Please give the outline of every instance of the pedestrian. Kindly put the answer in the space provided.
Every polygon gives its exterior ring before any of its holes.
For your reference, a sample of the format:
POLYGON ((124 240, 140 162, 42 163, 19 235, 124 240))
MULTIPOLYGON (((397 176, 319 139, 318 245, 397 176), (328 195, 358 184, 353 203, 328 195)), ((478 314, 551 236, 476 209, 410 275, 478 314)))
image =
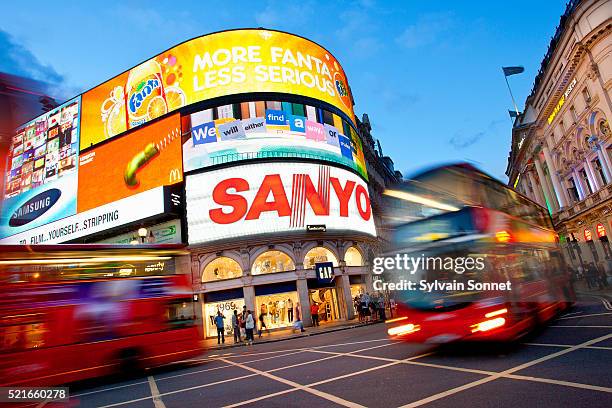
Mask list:
POLYGON ((301 332, 305 332, 303 325, 303 323, 301 317, 301 313, 300 306, 299 302, 296 302, 296 304, 294 312, 295 320, 294 325, 294 329, 298 329, 299 328, 301 332))
POLYGON ((265 316, 262 314, 260 314, 258 319, 260 323, 259 326, 258 337, 261 338, 263 330, 265 328, 269 335, 269 330, 266 325, 264 319, 265 316))
POLYGON ((377 298, 373 296, 369 304, 369 309, 372 321, 376 321, 378 320, 377 305, 377 298))
POLYGON ((310 308, 310 310, 312 318, 313 326, 319 326, 319 306, 315 303, 317 302, 313 302, 310 308))
POLYGON ((367 299, 365 294, 361 296, 360 307, 363 318, 363 321, 367 322, 368 321, 369 311, 369 307, 367 299))
POLYGON ((241 342, 240 329, 241 331, 240 322, 240 317, 238 316, 238 312, 235 308, 232 317, 232 326, 234 338, 234 342, 237 343, 241 342))
POLYGON ((247 310, 247 315, 245 323, 246 337, 247 344, 253 344, 254 336, 253 338, 253 333, 255 326, 255 322, 252 314, 250 310, 247 310))
POLYGON ((224 334, 225 327, 224 326, 224 321, 225 317, 226 316, 222 315, 221 311, 217 311, 217 315, 215 318, 215 324, 217 329, 217 333, 218 343, 219 344, 225 343, 224 334))
POLYGON ((384 321, 386 320, 385 309, 385 300, 384 295, 380 294, 379 293, 378 303, 379 320, 384 321))
POLYGON ((592 289, 596 287, 597 286, 596 281, 596 279, 598 272, 594 264, 592 262, 588 264, 586 269, 585 276, 587 283, 588 289, 592 289))

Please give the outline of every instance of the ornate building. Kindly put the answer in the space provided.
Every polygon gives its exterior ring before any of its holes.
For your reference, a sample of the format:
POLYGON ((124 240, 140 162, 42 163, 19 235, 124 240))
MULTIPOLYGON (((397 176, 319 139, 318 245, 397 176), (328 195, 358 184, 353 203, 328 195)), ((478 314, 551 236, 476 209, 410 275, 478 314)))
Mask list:
POLYGON ((612 36, 612 0, 573 0, 568 3, 535 79, 532 91, 525 103, 525 110, 516 118, 512 132, 512 143, 506 173, 509 177, 509 185, 548 208, 561 238, 561 242, 587 243, 588 249, 579 250, 577 245, 567 245, 567 256, 574 265, 587 261, 599 262, 612 257, 607 237, 612 233, 612 140, 609 122, 612 115, 612 36))

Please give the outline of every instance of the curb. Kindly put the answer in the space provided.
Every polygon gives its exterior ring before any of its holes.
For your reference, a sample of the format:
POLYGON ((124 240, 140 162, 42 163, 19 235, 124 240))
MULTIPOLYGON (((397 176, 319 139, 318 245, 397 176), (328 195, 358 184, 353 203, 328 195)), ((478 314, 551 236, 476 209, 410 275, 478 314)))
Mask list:
MULTIPOLYGON (((314 336, 335 332, 341 331, 378 324, 385 323, 381 321, 377 321, 375 322, 361 323, 355 324, 348 326, 344 326, 322 331, 301 333, 294 336, 286 337, 282 337, 275 339, 270 339, 258 341, 251 344, 254 345, 269 343, 273 343, 283 341, 314 336)), ((232 348, 243 347, 247 346, 244 342, 239 344, 217 345, 207 348, 207 350, 223 350, 232 348)))

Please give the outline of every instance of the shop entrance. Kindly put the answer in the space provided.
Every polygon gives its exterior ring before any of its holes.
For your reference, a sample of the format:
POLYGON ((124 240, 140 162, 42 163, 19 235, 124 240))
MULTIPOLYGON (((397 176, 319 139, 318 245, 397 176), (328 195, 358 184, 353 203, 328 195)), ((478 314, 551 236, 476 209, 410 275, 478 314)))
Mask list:
POLYGON ((329 288, 310 289, 309 291, 310 305, 316 304, 318 308, 319 323, 323 324, 339 320, 340 318, 336 288, 329 287, 329 288))

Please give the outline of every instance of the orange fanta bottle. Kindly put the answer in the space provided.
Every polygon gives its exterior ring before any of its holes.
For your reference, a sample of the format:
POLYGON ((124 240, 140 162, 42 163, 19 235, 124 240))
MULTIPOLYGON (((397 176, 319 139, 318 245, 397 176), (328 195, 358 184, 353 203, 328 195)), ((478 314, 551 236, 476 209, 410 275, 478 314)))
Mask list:
POLYGON ((153 59, 148 61, 132 69, 129 73, 124 93, 125 97, 127 124, 128 129, 136 127, 148 121, 167 113, 167 107, 163 83, 162 72, 160 65, 153 59))

